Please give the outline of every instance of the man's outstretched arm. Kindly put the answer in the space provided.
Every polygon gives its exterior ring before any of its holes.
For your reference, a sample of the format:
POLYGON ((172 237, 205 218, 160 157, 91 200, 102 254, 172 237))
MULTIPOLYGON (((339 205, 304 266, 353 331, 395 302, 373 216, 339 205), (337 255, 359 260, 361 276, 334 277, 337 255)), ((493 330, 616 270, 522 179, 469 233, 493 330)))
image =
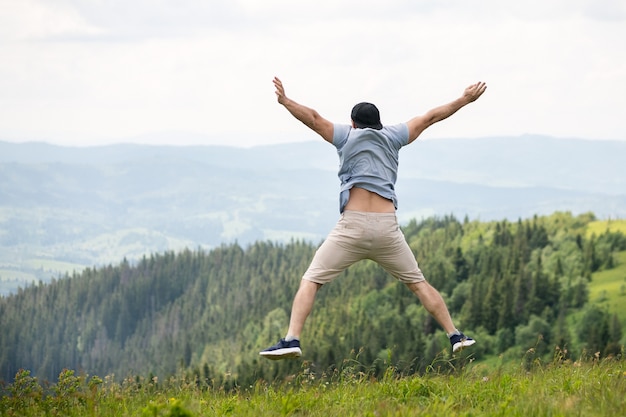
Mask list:
POLYGON ((273 81, 275 88, 278 102, 286 108, 292 115, 321 136, 325 140, 331 144, 333 140, 333 134, 334 128, 332 123, 321 116, 315 110, 302 105, 290 99, 286 95, 281 80, 275 77, 273 81))
POLYGON ((407 125, 409 129, 409 138, 408 143, 412 142, 428 127, 438 122, 447 118, 466 105, 475 101, 484 93, 487 88, 485 82, 478 82, 467 87, 461 97, 451 102, 432 109, 423 115, 415 117, 408 121, 407 125))

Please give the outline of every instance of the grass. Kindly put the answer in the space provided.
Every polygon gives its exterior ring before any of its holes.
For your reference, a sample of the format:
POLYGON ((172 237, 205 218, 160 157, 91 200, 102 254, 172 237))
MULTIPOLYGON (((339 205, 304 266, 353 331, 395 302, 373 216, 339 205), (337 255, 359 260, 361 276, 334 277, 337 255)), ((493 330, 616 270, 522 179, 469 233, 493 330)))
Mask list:
POLYGON ((562 416, 609 416, 626 415, 626 368, 623 360, 605 359, 587 362, 555 361, 544 366, 530 359, 530 366, 507 367, 493 370, 471 364, 449 375, 433 371, 423 376, 400 376, 392 368, 379 380, 373 380, 369 375, 347 369, 329 378, 315 380, 305 369, 282 382, 272 383, 260 381, 253 386, 229 391, 211 388, 197 381, 177 377, 164 382, 132 378, 116 384, 111 378, 76 376, 73 371, 63 371, 55 384, 44 387, 26 371, 19 372, 13 383, 3 387, 4 393, 0 400, 0 416, 36 416, 53 415, 76 416, 179 416, 363 416, 534 416, 539 415, 562 416))

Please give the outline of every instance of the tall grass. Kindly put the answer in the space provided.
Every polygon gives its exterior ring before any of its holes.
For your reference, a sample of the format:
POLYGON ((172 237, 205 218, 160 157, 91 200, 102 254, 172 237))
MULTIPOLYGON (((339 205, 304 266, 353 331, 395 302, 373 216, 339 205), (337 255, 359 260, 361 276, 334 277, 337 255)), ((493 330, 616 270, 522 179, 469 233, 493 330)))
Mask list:
POLYGON ((228 391, 200 381, 179 376, 163 381, 157 379, 129 378, 121 382, 114 382, 114 378, 79 375, 70 370, 63 371, 55 384, 41 383, 26 370, 19 371, 13 382, 3 386, 0 401, 0 416, 139 416, 143 417, 240 416, 461 416, 626 416, 626 368, 623 360, 614 358, 582 362, 565 360, 557 354, 551 363, 543 364, 533 359, 531 349, 518 365, 504 364, 493 369, 471 363, 456 369, 448 364, 444 368, 453 371, 443 371, 435 365, 423 376, 404 376, 395 369, 389 367, 382 378, 375 380, 367 369, 357 364, 345 363, 341 369, 336 369, 319 380, 310 373, 306 361, 299 373, 274 382, 258 381, 255 385, 228 391))

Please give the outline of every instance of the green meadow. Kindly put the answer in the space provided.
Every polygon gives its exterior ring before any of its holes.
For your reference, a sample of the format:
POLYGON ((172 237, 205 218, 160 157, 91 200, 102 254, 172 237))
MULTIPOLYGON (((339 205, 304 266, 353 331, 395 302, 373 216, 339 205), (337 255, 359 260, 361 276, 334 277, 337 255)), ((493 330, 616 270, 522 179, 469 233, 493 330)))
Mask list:
MULTIPOLYGON (((626 333, 626 250, 616 254, 616 267, 612 269, 597 272, 592 275, 592 280, 589 285, 589 300, 607 308, 610 313, 616 313, 626 333)), ((626 219, 611 220, 593 221, 587 225, 587 237, 597 236, 607 231, 626 233, 626 219)))
POLYGON ((612 220, 598 220, 590 222, 587 226, 587 237, 590 237, 595 234, 597 236, 607 231, 616 232, 620 232, 626 235, 626 219, 614 219, 612 220))
POLYGON ((620 321, 626 330, 626 251, 622 251, 616 255, 618 265, 616 268, 597 272, 592 275, 592 280, 589 285, 589 300, 607 308, 609 312, 617 314, 620 321))

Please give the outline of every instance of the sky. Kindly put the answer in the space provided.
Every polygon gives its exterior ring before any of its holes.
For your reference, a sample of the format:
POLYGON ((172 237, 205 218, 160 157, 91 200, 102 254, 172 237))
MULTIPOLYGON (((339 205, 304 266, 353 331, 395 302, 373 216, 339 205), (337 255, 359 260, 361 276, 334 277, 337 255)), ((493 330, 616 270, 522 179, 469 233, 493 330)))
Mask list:
POLYGON ((248 146, 311 140, 316 136, 278 105, 271 79, 281 77, 288 97, 315 109, 331 122, 349 123, 350 108, 359 101, 371 101, 379 107, 383 124, 401 123, 460 96, 467 86, 478 81, 487 82, 487 91, 479 100, 423 133, 424 139, 516 136, 531 134, 568 138, 626 140, 626 0, 530 0, 511 2, 492 0, 355 0, 0 0, 0 140, 13 142, 40 141, 62 145, 89 146, 124 142, 182 145, 194 144, 248 146))

